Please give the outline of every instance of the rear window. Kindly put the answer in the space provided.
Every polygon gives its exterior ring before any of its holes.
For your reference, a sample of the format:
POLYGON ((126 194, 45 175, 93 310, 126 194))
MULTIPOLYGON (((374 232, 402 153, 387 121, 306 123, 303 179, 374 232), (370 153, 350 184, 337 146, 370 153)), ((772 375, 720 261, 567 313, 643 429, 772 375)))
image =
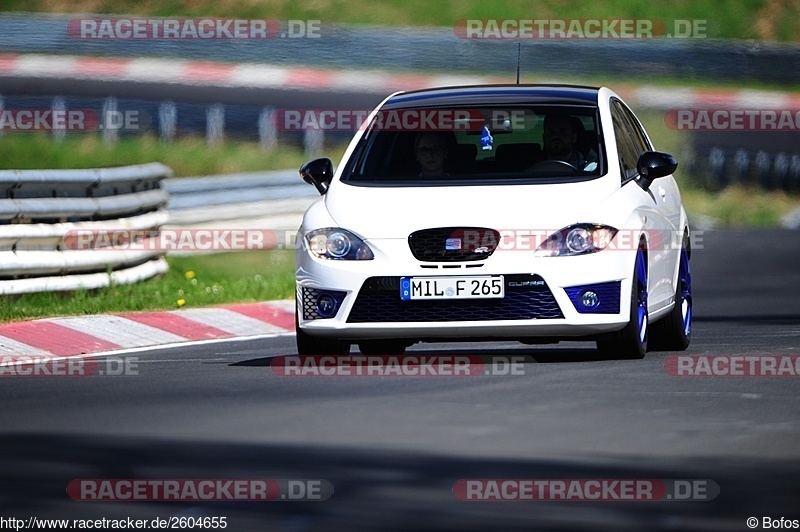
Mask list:
POLYGON ((343 178, 347 183, 363 185, 388 185, 461 184, 538 182, 545 183, 596 178, 605 172, 604 149, 598 127, 597 107, 573 106, 537 106, 531 107, 440 108, 384 110, 376 115, 351 158, 343 178))

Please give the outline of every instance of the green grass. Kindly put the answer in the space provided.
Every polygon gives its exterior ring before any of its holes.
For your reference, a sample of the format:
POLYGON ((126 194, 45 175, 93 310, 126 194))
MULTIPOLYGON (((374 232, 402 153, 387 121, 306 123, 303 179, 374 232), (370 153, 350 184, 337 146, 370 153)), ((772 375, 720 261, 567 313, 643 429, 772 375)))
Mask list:
POLYGON ((683 203, 691 218, 692 213, 705 215, 716 219, 720 228, 764 228, 780 226, 781 217, 792 210, 800 208, 800 197, 781 191, 764 191, 757 188, 738 185, 728 187, 721 191, 713 193, 698 188, 690 182, 681 184, 681 195, 683 203))
POLYGON ((238 302, 251 302, 294 298, 294 263, 293 252, 288 250, 269 250, 219 254, 200 256, 168 257, 169 271, 164 275, 136 284, 120 285, 94 290, 83 290, 67 292, 40 293, 5 296, 0 300, 0 322, 18 321, 51 316, 66 316, 151 310, 172 310, 184 307, 198 307, 238 302))
POLYGON ((708 20, 712 36, 725 38, 800 41, 800 3, 791 1, 779 0, 665 0, 658 2, 647 0, 605 0, 601 2, 587 2, 583 0, 538 0, 534 2, 521 2, 516 0, 384 0, 377 2, 369 0, 316 0, 303 2, 280 0, 5 0, 0 8, 4 11, 64 12, 71 13, 108 13, 159 16, 202 16, 287 19, 318 19, 325 23, 343 23, 451 27, 458 19, 501 18, 529 19, 566 18, 578 19, 593 18, 614 18, 699 19, 708 20))

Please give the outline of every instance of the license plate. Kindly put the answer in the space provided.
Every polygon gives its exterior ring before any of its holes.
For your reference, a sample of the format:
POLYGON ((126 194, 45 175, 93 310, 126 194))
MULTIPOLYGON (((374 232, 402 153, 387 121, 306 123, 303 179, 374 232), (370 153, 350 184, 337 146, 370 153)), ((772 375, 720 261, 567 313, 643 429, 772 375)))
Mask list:
POLYGON ((400 284, 400 300, 461 299, 488 299, 504 297, 504 276, 472 276, 470 277, 402 277, 400 284))

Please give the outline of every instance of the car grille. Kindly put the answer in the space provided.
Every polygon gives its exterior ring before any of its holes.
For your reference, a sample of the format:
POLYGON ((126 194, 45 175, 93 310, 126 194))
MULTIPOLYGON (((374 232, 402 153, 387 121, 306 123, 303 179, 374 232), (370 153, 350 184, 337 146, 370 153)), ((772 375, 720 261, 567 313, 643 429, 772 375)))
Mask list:
POLYGON ((399 298, 400 277, 373 277, 365 280, 348 318, 349 323, 483 321, 504 320, 545 319, 564 318, 552 293, 540 276, 527 274, 505 275, 505 297, 501 299, 435 300, 420 300, 404 301, 399 298), (537 283, 534 285, 518 286, 526 282, 537 283), (517 286, 508 286, 514 282, 517 286))
POLYGON ((500 236, 498 231, 491 229, 472 227, 450 227, 421 230, 413 233, 408 238, 409 246, 414 257, 418 260, 426 262, 455 262, 483 260, 491 256, 498 244, 500 236))

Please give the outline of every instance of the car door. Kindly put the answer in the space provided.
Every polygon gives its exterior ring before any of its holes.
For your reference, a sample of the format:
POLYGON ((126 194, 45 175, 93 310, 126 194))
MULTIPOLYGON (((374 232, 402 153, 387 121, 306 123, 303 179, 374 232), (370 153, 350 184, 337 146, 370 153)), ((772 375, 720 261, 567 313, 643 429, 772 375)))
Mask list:
MULTIPOLYGON (((661 197, 663 201, 660 204, 663 215, 668 219, 670 224, 673 229, 680 231, 681 217, 681 202, 680 193, 677 184, 672 176, 668 176, 658 179, 654 182, 656 197, 661 197)), ((648 150, 654 149, 642 125, 630 109, 621 104, 624 116, 628 119, 628 123, 634 135, 637 146, 641 146, 648 150)))
POLYGON ((623 186, 637 187, 636 195, 641 199, 639 210, 646 219, 644 227, 648 234, 648 254, 649 276, 648 282, 649 298, 649 309, 655 310, 667 305, 675 293, 673 275, 676 264, 670 249, 670 239, 675 230, 674 216, 669 212, 674 208, 668 200, 668 196, 675 196, 676 190, 670 184, 671 178, 656 179, 647 191, 643 191, 634 181, 638 175, 636 163, 643 152, 652 150, 652 146, 639 122, 621 101, 612 98, 611 111, 615 137, 619 155, 623 186))

